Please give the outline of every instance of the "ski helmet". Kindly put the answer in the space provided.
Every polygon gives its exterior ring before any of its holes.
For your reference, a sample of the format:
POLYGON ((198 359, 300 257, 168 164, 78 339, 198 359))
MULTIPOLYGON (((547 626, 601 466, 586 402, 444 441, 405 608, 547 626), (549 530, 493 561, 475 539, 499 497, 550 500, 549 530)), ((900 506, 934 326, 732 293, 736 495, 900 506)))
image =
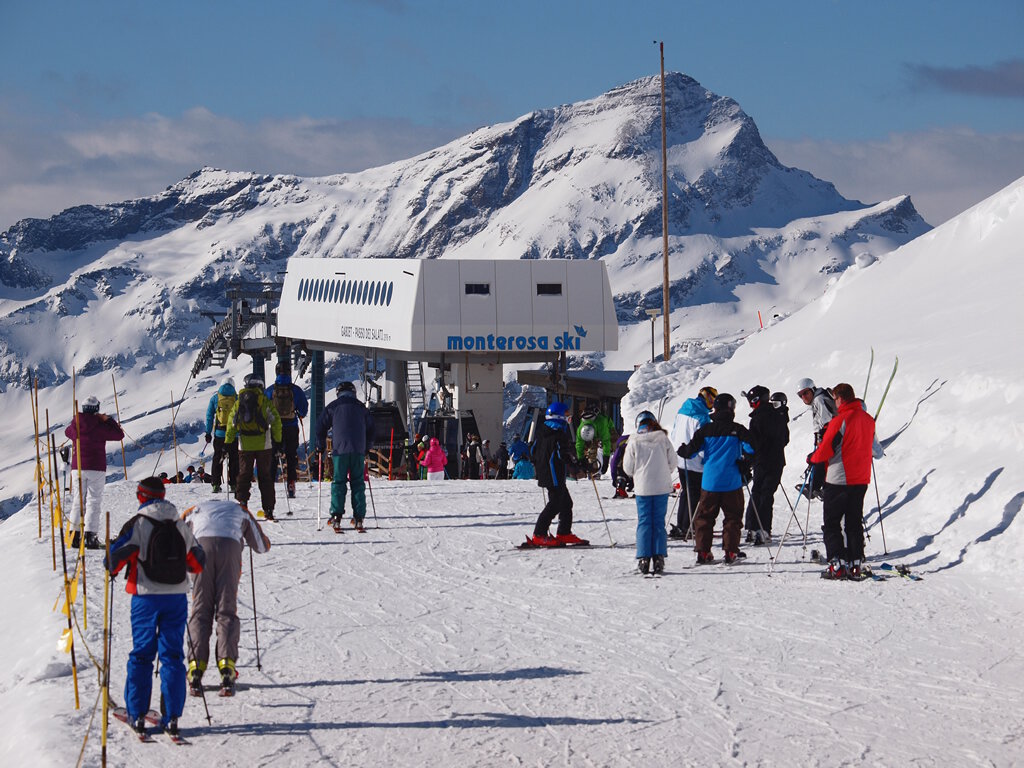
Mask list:
POLYGON ((350 381, 342 381, 337 385, 336 390, 336 395, 339 396, 344 392, 356 392, 354 384, 350 381))
POLYGON ((788 403, 787 396, 781 392, 771 393, 769 401, 774 408, 779 409, 787 407, 788 403))
POLYGON ((635 427, 639 428, 642 423, 647 422, 657 422, 655 415, 651 411, 645 410, 637 415, 635 419, 635 427))
POLYGON ((718 395, 718 392, 715 388, 708 386, 699 389, 698 395, 704 402, 707 407, 711 408, 715 399, 718 395))
POLYGON ((561 402, 556 401, 551 403, 546 410, 546 418, 564 421, 567 421, 568 408, 566 404, 561 402))
POLYGON ((589 443, 593 441, 596 435, 596 431, 593 424, 588 423, 581 426, 580 431, 580 437, 584 442, 589 443))
POLYGON ((723 393, 717 396, 713 402, 713 410, 716 412, 728 412, 733 413, 735 412, 736 400, 731 394, 723 393))
POLYGON ((757 405, 769 396, 769 390, 765 387, 761 385, 756 385, 749 390, 741 393, 748 401, 752 408, 757 405))
POLYGON ((82 407, 82 413, 98 413, 100 405, 99 400, 94 396, 89 396, 84 401, 82 407))
POLYGON ((264 386, 264 382, 262 376, 255 373, 247 375, 244 379, 244 386, 248 388, 255 388, 262 389, 264 386))
POLYGON ((797 382, 797 393, 799 394, 807 390, 815 390, 815 384, 813 380, 809 378, 803 378, 797 382))

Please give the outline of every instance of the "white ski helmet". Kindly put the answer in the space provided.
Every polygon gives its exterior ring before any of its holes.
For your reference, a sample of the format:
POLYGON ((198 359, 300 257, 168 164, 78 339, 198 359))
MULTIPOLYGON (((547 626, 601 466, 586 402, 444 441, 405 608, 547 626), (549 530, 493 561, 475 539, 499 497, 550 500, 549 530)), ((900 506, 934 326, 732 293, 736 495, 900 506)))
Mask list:
POLYGON ((589 443, 593 441, 596 435, 596 431, 593 424, 588 423, 581 426, 580 431, 580 436, 584 442, 589 443))
POLYGON ((100 406, 99 400, 94 396, 88 396, 84 401, 81 409, 83 413, 98 413, 100 406))
POLYGON ((815 389, 815 385, 813 380, 809 378, 802 378, 797 383, 797 390, 796 390, 798 394, 808 389, 813 390, 815 389))

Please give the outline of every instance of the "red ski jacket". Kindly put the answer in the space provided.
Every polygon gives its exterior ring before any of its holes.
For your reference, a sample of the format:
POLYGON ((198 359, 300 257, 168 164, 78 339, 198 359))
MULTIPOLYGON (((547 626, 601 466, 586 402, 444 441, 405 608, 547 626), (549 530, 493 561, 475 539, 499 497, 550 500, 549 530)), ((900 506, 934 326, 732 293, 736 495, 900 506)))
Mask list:
POLYGON ((867 485, 870 481, 875 428, 874 419, 864 411, 860 399, 840 405, 836 416, 829 422, 819 446, 807 460, 813 463, 827 463, 826 483, 836 485, 867 485))

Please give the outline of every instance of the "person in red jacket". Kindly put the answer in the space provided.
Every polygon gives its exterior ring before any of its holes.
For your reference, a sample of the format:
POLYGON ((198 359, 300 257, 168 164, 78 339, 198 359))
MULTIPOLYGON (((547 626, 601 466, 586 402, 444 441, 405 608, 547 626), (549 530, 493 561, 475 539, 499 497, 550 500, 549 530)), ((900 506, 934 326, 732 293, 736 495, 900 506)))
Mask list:
POLYGON ((65 430, 65 435, 71 440, 73 447, 72 464, 72 479, 75 483, 81 476, 81 489, 73 487, 73 509, 71 517, 71 527, 74 531, 71 547, 75 549, 80 548, 83 516, 81 508, 83 501, 87 510, 84 516, 84 547, 90 549, 102 549, 105 545, 99 538, 102 499, 107 469, 105 442, 123 440, 124 433, 117 421, 109 416, 99 412, 101 402, 91 395, 84 400, 80 412, 65 430))
POLYGON ((864 411, 862 402, 855 397, 853 387, 847 383, 840 383, 831 389, 838 407, 836 416, 830 421, 816 450, 808 456, 807 463, 828 463, 823 492, 823 522, 824 542, 829 563, 827 574, 830 578, 861 578, 861 565, 864 555, 863 501, 871 477, 872 457, 881 457, 881 449, 875 439, 875 420, 864 411))

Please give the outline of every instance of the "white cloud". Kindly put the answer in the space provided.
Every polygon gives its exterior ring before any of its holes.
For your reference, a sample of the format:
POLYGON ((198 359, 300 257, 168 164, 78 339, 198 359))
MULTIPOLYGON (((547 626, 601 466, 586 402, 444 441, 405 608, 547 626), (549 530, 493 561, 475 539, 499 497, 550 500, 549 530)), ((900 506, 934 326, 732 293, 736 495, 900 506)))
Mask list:
POLYGON ((46 121, 0 108, 0 167, 5 169, 0 181, 0 232, 24 217, 45 218, 73 205, 115 202, 154 194, 205 165, 229 170, 319 176, 362 170, 420 154, 469 131, 471 127, 437 126, 427 127, 400 120, 321 120, 302 118, 244 123, 228 119, 198 107, 177 118, 154 114, 126 120, 81 124, 74 128, 53 129, 46 121))
POLYGON ((867 202, 877 202, 910 193, 916 208, 930 224, 937 225, 962 212, 1024 175, 1024 133, 984 134, 961 128, 892 135, 880 140, 841 142, 807 139, 798 141, 772 140, 766 141, 782 163, 812 172, 820 178, 833 182, 843 196, 867 202))

